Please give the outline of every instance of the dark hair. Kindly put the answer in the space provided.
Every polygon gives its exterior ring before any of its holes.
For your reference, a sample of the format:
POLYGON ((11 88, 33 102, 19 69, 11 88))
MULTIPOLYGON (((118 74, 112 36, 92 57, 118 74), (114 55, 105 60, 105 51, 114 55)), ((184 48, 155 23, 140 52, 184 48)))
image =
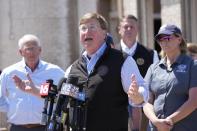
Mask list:
POLYGON ((116 28, 117 33, 118 32, 120 28, 122 22, 128 19, 133 20, 137 22, 138 22, 138 21, 137 17, 133 16, 135 15, 129 14, 124 16, 119 20, 119 23, 117 27, 116 28))
POLYGON ((120 20, 120 23, 127 19, 131 19, 136 21, 137 23, 138 21, 137 17, 136 17, 133 15, 130 14, 125 16, 120 20))

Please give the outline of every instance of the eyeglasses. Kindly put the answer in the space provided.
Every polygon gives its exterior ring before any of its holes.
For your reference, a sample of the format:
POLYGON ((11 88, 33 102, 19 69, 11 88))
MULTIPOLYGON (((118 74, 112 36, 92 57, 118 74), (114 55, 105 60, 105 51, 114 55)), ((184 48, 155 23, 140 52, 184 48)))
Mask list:
POLYGON ((158 43, 163 42, 165 42, 163 41, 167 42, 171 41, 174 37, 171 35, 166 35, 162 37, 160 37, 156 40, 158 43))
POLYGON ((81 25, 80 24, 79 29, 81 32, 86 32, 87 30, 92 31, 96 31, 99 27, 99 26, 94 24, 88 25, 87 25, 83 24, 85 25, 81 25))
POLYGON ((121 28, 124 28, 126 30, 135 28, 132 26, 126 25, 121 28))

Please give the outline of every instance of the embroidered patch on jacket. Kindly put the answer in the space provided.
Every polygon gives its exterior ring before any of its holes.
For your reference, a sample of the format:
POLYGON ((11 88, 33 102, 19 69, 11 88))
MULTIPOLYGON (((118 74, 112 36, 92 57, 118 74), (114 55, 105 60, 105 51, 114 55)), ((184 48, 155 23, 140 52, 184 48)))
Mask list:
POLYGON ((143 65, 144 63, 145 62, 143 58, 137 58, 136 63, 139 65, 143 65))
POLYGON ((178 65, 176 71, 177 72, 186 72, 187 66, 188 65, 180 64, 182 65, 178 65))
POLYGON ((108 72, 109 68, 108 70, 108 67, 103 65, 104 66, 100 66, 98 69, 98 74, 102 76, 105 76, 108 72))

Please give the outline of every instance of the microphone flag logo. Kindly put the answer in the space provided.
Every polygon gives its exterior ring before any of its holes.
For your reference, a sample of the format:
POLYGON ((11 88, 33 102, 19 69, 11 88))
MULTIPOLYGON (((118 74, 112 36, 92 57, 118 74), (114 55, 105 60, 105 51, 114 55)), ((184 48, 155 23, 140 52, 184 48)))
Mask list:
POLYGON ((43 96, 48 96, 49 88, 49 84, 51 83, 43 83, 41 86, 40 91, 40 95, 43 96))
POLYGON ((71 84, 66 83, 66 84, 63 85, 60 93, 61 94, 73 97, 73 98, 83 101, 85 101, 85 92, 84 91, 80 92, 78 87, 75 86, 71 84))

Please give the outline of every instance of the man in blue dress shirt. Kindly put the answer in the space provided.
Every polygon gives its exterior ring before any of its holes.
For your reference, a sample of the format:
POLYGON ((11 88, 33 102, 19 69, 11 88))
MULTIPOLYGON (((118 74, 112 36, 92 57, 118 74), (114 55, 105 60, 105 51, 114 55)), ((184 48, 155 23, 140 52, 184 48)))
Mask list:
POLYGON ((19 52, 22 57, 21 61, 6 68, 3 71, 0 78, 0 111, 7 113, 8 122, 11 124, 10 131, 44 131, 46 127, 40 124, 41 120, 41 116, 43 109, 44 103, 44 99, 41 98, 39 94, 40 90, 40 86, 49 79, 53 79, 55 86, 64 75, 64 71, 56 65, 51 64, 41 60, 40 58, 41 50, 41 44, 39 39, 35 35, 27 34, 22 37, 18 42, 19 52))

